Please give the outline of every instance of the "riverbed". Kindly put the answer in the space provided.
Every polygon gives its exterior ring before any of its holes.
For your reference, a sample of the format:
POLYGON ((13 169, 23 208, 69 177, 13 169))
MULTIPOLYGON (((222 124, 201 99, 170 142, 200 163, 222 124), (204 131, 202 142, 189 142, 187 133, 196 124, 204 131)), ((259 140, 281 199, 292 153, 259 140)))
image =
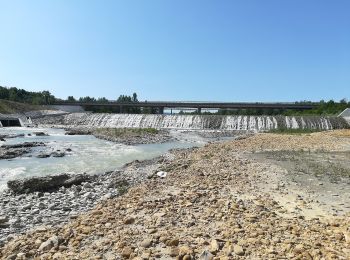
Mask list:
POLYGON ((120 144, 98 139, 91 135, 65 135, 64 129, 46 128, 31 128, 10 127, 6 128, 0 128, 0 135, 6 134, 11 135, 25 134, 21 137, 9 138, 4 142, 0 142, 0 146, 6 144, 15 144, 27 142, 44 142, 47 146, 32 148, 32 152, 20 157, 8 160, 0 160, 0 191, 4 190, 8 180, 36 176, 43 176, 52 174, 69 173, 80 173, 97 174, 118 169, 125 164, 135 160, 144 160, 153 158, 161 155, 174 148, 187 148, 197 146, 202 146, 211 139, 201 137, 192 133, 183 133, 176 131, 170 133, 175 137, 176 141, 152 144, 130 145, 120 144), (64 151, 65 157, 60 157, 38 158, 36 156, 43 151, 47 153, 57 151, 64 151), (43 132, 48 136, 36 136, 34 132, 43 132))

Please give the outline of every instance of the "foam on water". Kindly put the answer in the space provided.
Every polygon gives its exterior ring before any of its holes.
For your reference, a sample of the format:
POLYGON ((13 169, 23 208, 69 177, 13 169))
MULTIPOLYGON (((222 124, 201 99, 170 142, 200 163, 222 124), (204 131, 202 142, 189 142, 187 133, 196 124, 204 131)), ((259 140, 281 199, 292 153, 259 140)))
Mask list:
MULTIPOLYGON (((52 118, 47 122, 55 124, 82 126, 103 127, 130 128, 146 128, 150 127, 160 129, 194 129, 198 130, 205 129, 234 130, 241 130, 262 131, 279 128, 302 129, 316 129, 327 130, 348 127, 347 123, 343 118, 335 117, 311 116, 238 116, 200 115, 156 115, 134 114, 103 114, 81 113, 73 113, 57 118, 52 118)), ((36 123, 45 123, 45 120, 39 119, 36 123)))

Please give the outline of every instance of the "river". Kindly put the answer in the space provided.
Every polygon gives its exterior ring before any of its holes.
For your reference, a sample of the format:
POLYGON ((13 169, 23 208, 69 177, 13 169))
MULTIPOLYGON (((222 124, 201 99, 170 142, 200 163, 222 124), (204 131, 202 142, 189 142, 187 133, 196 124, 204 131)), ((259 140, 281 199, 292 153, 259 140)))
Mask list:
POLYGON ((35 176, 43 176, 52 174, 67 173, 83 173, 96 174, 117 169, 125 164, 134 160, 143 160, 153 158, 165 153, 172 148, 186 148, 204 145, 208 140, 192 134, 181 134, 174 132, 173 135, 181 135, 181 140, 164 143, 135 145, 133 146, 115 143, 98 139, 90 135, 65 135, 64 129, 44 128, 31 128, 10 127, 6 128, 0 128, 0 135, 5 134, 24 134, 24 137, 10 138, 4 142, 0 142, 0 146, 4 144, 13 144, 27 142, 44 142, 47 146, 32 148, 33 152, 18 158, 7 160, 0 160, 0 191, 6 188, 7 181, 13 179, 35 176), (42 149, 53 152, 59 150, 65 152, 68 148, 72 150, 63 157, 36 158, 36 156, 42 149), (45 132, 49 136, 35 136, 32 132, 45 132))

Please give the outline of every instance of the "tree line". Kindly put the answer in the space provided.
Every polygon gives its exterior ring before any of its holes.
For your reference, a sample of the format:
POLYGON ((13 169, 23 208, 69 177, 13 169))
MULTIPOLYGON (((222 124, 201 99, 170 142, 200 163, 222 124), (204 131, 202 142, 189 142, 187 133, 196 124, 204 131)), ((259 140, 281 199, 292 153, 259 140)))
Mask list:
POLYGON ((15 87, 8 88, 0 86, 0 99, 4 99, 6 100, 37 105, 44 105, 51 104, 57 99, 48 91, 34 92, 23 90, 25 89, 19 89, 15 87))
MULTIPOLYGON (((278 109, 219 109, 216 113, 204 112, 202 114, 236 115, 335 115, 340 113, 345 109, 350 107, 350 103, 345 98, 337 102, 333 100, 325 101, 323 100, 316 102, 317 106, 313 109, 296 111, 298 110, 278 109)), ((72 96, 68 96, 66 100, 57 98, 48 91, 47 90, 38 92, 28 91, 14 87, 9 88, 0 86, 0 99, 36 105, 48 105, 52 104, 56 101, 62 101, 75 102, 77 101, 87 103, 109 103, 108 99, 104 97, 96 98, 87 96, 76 99, 72 96)), ((143 113, 148 114, 157 113, 156 108, 124 107, 122 112, 118 106, 110 107, 102 107, 90 105, 85 107, 86 110, 98 113, 143 113)), ((139 102, 136 92, 131 95, 120 95, 115 102, 126 103, 135 103, 139 102)), ((316 103, 309 101, 300 101, 295 103, 305 104, 316 103)), ((198 112, 191 112, 185 114, 195 114, 198 112)), ((184 114, 186 113, 181 111, 180 113, 184 114)))
MULTIPOLYGON (((67 99, 63 99, 57 98, 48 91, 47 90, 38 92, 28 91, 14 87, 4 87, 0 86, 0 99, 35 105, 48 105, 53 104, 57 101, 77 102, 76 101, 87 103, 107 103, 110 101, 104 97, 96 98, 88 96, 82 97, 76 99, 72 96, 68 96, 67 99)), ((119 113, 121 112, 119 107, 107 107, 89 106, 84 109, 94 112, 101 113, 119 113)), ((116 101, 122 103, 132 103, 139 102, 138 100, 137 93, 133 93, 131 96, 125 95, 120 95, 116 101)), ((139 113, 146 112, 148 111, 143 111, 139 108, 127 107, 129 108, 125 108, 123 112, 128 113, 139 113)))

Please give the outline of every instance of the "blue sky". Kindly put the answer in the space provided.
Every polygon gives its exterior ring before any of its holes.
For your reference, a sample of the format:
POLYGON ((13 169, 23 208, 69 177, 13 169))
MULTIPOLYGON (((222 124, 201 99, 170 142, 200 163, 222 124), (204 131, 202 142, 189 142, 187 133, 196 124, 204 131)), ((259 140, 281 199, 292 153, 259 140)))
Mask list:
POLYGON ((121 94, 138 93, 139 99, 154 100, 280 101, 310 100, 350 98, 350 1, 346 0, 226 0, 160 0, 90 1, 86 0, 36 1, 0 0, 0 86, 14 86, 31 90, 49 90, 56 96, 64 98, 70 95, 104 97, 115 99, 121 94))

